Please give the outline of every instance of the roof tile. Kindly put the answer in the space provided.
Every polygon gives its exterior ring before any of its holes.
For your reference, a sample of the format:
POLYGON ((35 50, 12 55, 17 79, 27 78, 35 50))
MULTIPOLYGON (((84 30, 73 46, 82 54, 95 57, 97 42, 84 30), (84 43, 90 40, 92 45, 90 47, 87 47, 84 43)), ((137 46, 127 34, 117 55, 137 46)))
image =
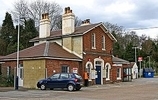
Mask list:
MULTIPOLYGON (((55 42, 46 42, 46 43, 44 43, 30 47, 20 51, 19 54, 19 58, 22 59, 26 58, 28 59, 41 57, 45 58, 47 57, 56 58, 71 59, 75 59, 82 60, 79 57, 74 54, 67 51, 61 46, 55 42), (49 46, 45 46, 47 45, 45 44, 48 43, 49 46)), ((15 60, 17 57, 17 52, 10 54, 6 56, 2 57, 0 61, 2 60, 13 59, 15 60)))

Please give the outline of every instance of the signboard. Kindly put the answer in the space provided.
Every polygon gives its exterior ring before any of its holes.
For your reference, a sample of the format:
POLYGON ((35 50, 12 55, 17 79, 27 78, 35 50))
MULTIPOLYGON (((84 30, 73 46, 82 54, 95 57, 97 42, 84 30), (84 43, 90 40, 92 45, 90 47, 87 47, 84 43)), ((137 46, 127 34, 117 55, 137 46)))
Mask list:
POLYGON ((78 68, 73 68, 73 73, 78 73, 78 68))
POLYGON ((142 61, 142 57, 138 57, 138 61, 141 62, 142 61))

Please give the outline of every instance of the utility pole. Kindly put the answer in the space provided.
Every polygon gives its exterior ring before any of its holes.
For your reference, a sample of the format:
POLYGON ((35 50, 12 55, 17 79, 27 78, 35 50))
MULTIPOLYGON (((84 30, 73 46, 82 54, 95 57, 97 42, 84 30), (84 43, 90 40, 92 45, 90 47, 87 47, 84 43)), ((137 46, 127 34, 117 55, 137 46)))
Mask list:
POLYGON ((137 65, 137 53, 136 49, 141 49, 138 47, 132 47, 133 50, 134 48, 135 54, 135 62, 137 65))
POLYGON ((150 56, 146 56, 149 58, 149 69, 151 67, 150 64, 150 56))

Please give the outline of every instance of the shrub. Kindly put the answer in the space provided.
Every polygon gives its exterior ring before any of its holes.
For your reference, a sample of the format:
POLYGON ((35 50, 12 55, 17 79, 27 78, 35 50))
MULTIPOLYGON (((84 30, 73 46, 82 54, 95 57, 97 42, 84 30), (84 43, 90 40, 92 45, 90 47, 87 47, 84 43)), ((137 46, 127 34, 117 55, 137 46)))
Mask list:
POLYGON ((11 87, 9 86, 14 86, 14 76, 12 75, 8 76, 4 76, 0 75, 0 80, 1 80, 0 82, 0 86, 11 87))

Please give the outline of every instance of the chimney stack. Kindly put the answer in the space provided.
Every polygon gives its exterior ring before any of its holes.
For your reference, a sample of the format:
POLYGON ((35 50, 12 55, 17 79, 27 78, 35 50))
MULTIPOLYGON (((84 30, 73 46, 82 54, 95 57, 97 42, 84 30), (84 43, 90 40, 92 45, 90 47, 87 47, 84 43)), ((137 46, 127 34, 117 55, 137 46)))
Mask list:
POLYGON ((66 7, 65 10, 64 14, 62 16, 62 34, 64 35, 73 33, 75 29, 75 15, 73 14, 71 9, 69 8, 71 7, 66 7))
POLYGON ((82 22, 81 26, 90 25, 90 19, 87 19, 83 21, 82 22))
POLYGON ((40 21, 40 25, 39 29, 40 27, 39 34, 39 38, 45 38, 49 36, 50 36, 50 25, 49 14, 48 13, 44 13, 43 15, 42 13, 42 17, 40 21))

